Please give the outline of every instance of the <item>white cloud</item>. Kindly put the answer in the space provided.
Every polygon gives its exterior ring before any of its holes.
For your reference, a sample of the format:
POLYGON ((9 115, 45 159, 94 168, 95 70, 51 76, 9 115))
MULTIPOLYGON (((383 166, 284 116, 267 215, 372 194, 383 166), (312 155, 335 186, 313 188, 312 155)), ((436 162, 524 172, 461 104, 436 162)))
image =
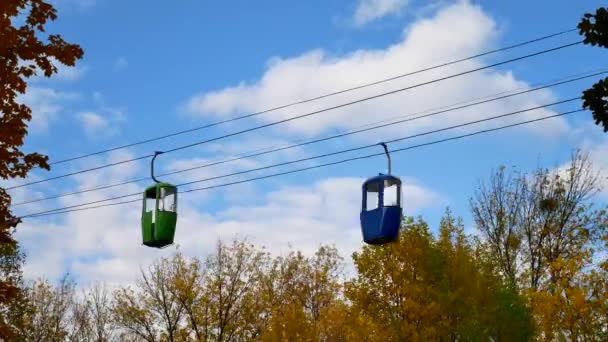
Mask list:
POLYGON ((601 192, 600 195, 604 200, 608 200, 608 152, 608 136, 602 130, 600 126, 593 124, 589 113, 588 118, 589 122, 581 127, 579 132, 575 135, 583 138, 583 142, 581 145, 581 151, 589 153, 590 160, 597 172, 599 172, 599 184, 601 192))
POLYGON ((605 139, 605 141, 594 148, 590 152, 590 157, 594 164, 598 169, 600 173, 600 181, 601 189, 604 195, 604 197, 608 199, 608 157, 606 151, 608 151, 608 139, 605 139))
POLYGON ((101 136, 105 137, 115 135, 119 130, 119 125, 125 121, 126 121, 126 116, 122 109, 113 108, 106 105, 104 100, 102 94, 98 92, 94 92, 92 97, 96 110, 91 110, 83 111, 76 114, 76 118, 80 121, 86 133, 91 137, 97 137, 101 136))
POLYGON ((408 4, 409 0, 360 0, 354 14, 353 19, 356 26, 361 26, 373 21, 389 15, 395 15, 400 13, 408 4))
MULTIPOLYGON (((408 28, 403 40, 382 50, 360 50, 345 56, 333 57, 322 51, 313 51, 291 59, 274 59, 259 81, 193 97, 187 106, 196 115, 222 117, 249 111, 254 111, 371 81, 482 51, 494 43, 497 34, 494 22, 476 7, 462 3, 441 10, 435 17, 420 21, 408 28)), ((264 193, 256 183, 180 196, 179 215, 176 242, 188 256, 201 256, 212 250, 218 238, 246 237, 257 244, 267 246, 273 253, 282 253, 289 244, 310 254, 321 243, 335 243, 346 260, 351 252, 362 245, 359 224, 360 188, 363 178, 330 178, 307 184, 293 186, 271 183, 275 190, 264 193), (215 198, 223 200, 225 207, 211 209, 215 198)), ((18 231, 18 237, 28 253, 25 275, 29 277, 44 275, 53 279, 68 269, 84 283, 95 280, 124 283, 132 281, 140 266, 146 266, 160 256, 172 253, 176 247, 159 250, 141 247, 140 202, 132 205, 111 207, 25 221, 18 231)), ((293 132, 314 135, 334 129, 345 129, 372 121, 527 85, 509 72, 487 71, 341 110, 325 113, 310 120, 299 121, 285 126, 278 133, 290 139, 275 138, 277 144, 292 139, 293 132)), ((401 136, 413 131, 475 119, 487 113, 503 112, 552 100, 553 94, 546 92, 516 100, 442 117, 437 120, 418 121, 415 125, 393 127, 388 133, 401 136)), ((458 71, 481 66, 482 62, 469 62, 462 65, 341 96, 258 118, 267 122, 434 78, 458 71)), ((147 161, 80 175, 74 178, 76 189, 84 189, 148 175, 147 161)), ((406 215, 412 215, 423 209, 443 206, 443 197, 412 179, 404 177, 403 193, 406 215)), ((65 206, 102 199, 125 193, 139 193, 141 186, 129 185, 63 198, 55 204, 65 206)), ((180 182, 252 167, 299 151, 291 150, 281 157, 274 156, 198 171, 194 174, 179 174, 180 182)), ((222 153, 238 153, 246 146, 252 149, 259 143, 239 140, 233 144, 209 145, 222 153)), ((208 158, 185 160, 165 160, 169 170, 204 164, 208 158)), ((128 152, 112 153, 109 160, 98 158, 86 161, 88 167, 131 157, 128 152)), ((543 131, 558 132, 566 127, 564 122, 543 125, 543 131)), ((95 99, 103 106, 101 95, 96 94, 95 99)), ((100 111, 91 111, 96 115, 102 115, 100 111)))
POLYGON ((51 0, 50 3, 59 8, 68 9, 86 10, 92 8, 97 2, 97 0, 51 0))
MULTIPOLYGON (((50 77, 46 77, 43 71, 37 67, 33 61, 20 61, 19 66, 34 65, 36 69, 36 75, 31 78, 30 81, 31 83, 57 80, 64 81, 76 81, 81 79, 89 69, 87 66, 78 65, 72 66, 68 66, 61 63, 54 57, 49 57, 49 61, 57 68, 57 72, 50 77)), ((81 63, 81 61, 77 61, 77 64, 81 63)))
MULTIPOLYGON (((57 114, 62 111, 66 102, 72 101, 80 97, 79 93, 60 91, 46 85, 55 80, 64 81, 76 81, 82 78, 88 69, 86 66, 80 66, 68 67, 58 62, 55 58, 51 57, 50 62, 57 67, 57 73, 53 74, 50 78, 45 77, 41 69, 36 68, 36 75, 27 80, 29 84, 26 90, 26 93, 18 96, 17 101, 30 107, 32 111, 32 119, 29 125, 34 132, 43 132, 47 130, 51 122, 55 120, 57 114)), ((19 66, 34 65, 31 61, 26 62, 20 61, 19 66)))
POLYGON ((56 79, 68 81, 76 81, 81 79, 88 70, 88 67, 84 66, 74 66, 72 67, 63 65, 63 64, 58 63, 56 64, 58 71, 56 75, 52 76, 52 79, 56 79))
POLYGON ((19 96, 17 101, 30 107, 32 111, 32 119, 29 124, 30 127, 34 133, 38 133, 46 131, 51 123, 63 109, 66 102, 72 101, 79 98, 78 93, 64 92, 59 91, 50 88, 42 87, 29 86, 25 94, 19 96))
POLYGON ((115 61, 114 66, 114 70, 120 70, 124 69, 128 66, 128 62, 126 58, 127 57, 121 56, 115 61))
POLYGON ((582 112, 583 118, 578 118, 578 121, 572 125, 572 127, 567 134, 563 136, 560 142, 560 146, 564 147, 566 154, 562 160, 557 161, 544 159, 540 162, 547 163, 554 163, 550 173, 560 175, 563 179, 568 178, 568 170, 571 164, 571 155, 577 150, 588 156, 588 160, 593 168, 593 173, 597 174, 597 185, 599 192, 596 197, 591 199, 598 206, 603 206, 608 204, 608 155, 606 152, 608 149, 608 135, 604 133, 600 126, 594 124, 590 112, 582 112))
POLYGON ((109 125, 108 121, 100 115, 93 112, 88 111, 86 112, 81 112, 77 114, 78 119, 81 121, 84 127, 87 134, 92 136, 101 133, 101 131, 107 130, 109 125))
MULTIPOLYGON (((371 82, 485 51, 495 45, 498 32, 496 23, 478 7, 464 1, 440 9, 433 17, 417 21, 407 28, 401 41, 380 50, 359 50, 343 56, 332 56, 321 50, 314 50, 292 58, 273 58, 259 80, 252 83, 242 82, 238 85, 190 97, 185 106, 191 114, 201 117, 225 117, 264 110, 272 107, 371 82)), ((432 84, 294 121, 281 125, 281 132, 289 136, 299 133, 311 136, 334 129, 345 129, 399 115, 404 115, 527 86, 526 82, 518 79, 510 72, 491 69, 432 84)), ((404 78, 258 116, 259 121, 269 122, 290 117, 424 82, 487 65, 478 59, 404 78)), ((382 131, 387 135, 403 136, 409 133, 424 131, 551 102, 556 100, 550 91, 545 90, 498 102, 445 114, 438 117, 410 122, 406 125, 396 125, 382 131)), ((525 128, 543 135, 553 136, 563 132, 567 128, 566 120, 555 119, 538 126, 530 125, 525 128)), ((517 118, 505 119, 501 123, 544 116, 552 112, 546 109, 519 115, 517 118)), ((493 122, 484 126, 499 125, 493 122)), ((378 135, 377 131, 367 139, 378 135)))
MULTIPOLYGON (((256 197, 246 202, 229 201, 226 207, 218 211, 208 211, 209 202, 201 202, 198 194, 194 196, 184 194, 180 196, 178 225, 175 242, 186 255, 203 257, 214 248, 217 239, 245 238, 275 253, 285 252, 289 245, 306 253, 311 253, 321 244, 336 244, 345 260, 349 260, 350 253, 362 245, 359 223, 360 189, 363 179, 353 178, 328 178, 308 185, 290 186, 280 186, 276 190, 260 194, 261 189, 256 187, 256 197)), ((100 280, 111 284, 132 282, 140 266, 145 267, 160 256, 172 253, 176 247, 158 250, 141 246, 140 215, 140 202, 130 205, 103 208, 90 211, 73 212, 60 216, 25 220, 18 230, 18 238, 27 253, 27 262, 24 270, 27 278, 42 276, 55 279, 68 270, 82 283, 100 280)), ((142 175, 147 172, 147 164, 139 163, 88 174, 79 175, 76 179, 78 190, 142 175)), ((438 195, 409 179, 404 179, 404 202, 408 203, 408 212, 414 212, 423 208, 436 206, 438 195)), ((56 205, 65 206, 101 199, 125 193, 137 193, 141 190, 138 186, 131 184, 117 188, 63 198, 56 205)), ((242 193, 238 187, 229 187, 219 191, 209 191, 210 198, 217 198, 229 192, 242 193)), ((131 155, 125 152, 113 153, 109 160, 94 160, 90 163, 120 161, 131 155)), ((182 165, 182 161, 175 161, 171 165, 182 165)), ((37 211, 32 207, 27 211, 37 211)))

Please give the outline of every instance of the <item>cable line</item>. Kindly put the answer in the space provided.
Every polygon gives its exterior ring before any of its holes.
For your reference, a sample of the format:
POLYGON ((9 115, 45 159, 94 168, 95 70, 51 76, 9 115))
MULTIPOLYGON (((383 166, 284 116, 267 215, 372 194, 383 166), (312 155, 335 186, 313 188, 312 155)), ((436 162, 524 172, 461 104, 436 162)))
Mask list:
MULTIPOLYGON (((431 134, 463 127, 479 123, 522 113, 578 100, 578 96, 565 100, 558 101, 552 103, 520 110, 486 118, 472 121, 439 129, 416 134, 387 141, 385 143, 392 143, 431 134)), ((368 148, 374 147, 378 144, 371 144, 339 151, 305 158, 266 166, 213 177, 199 180, 176 184, 177 187, 213 180, 229 177, 276 167, 288 165, 300 162, 307 161, 360 150, 368 148)), ((136 196, 141 196, 141 192, 88 202, 65 207, 48 210, 41 213, 46 213, 64 210, 120 199, 136 196)), ((30 214, 23 217, 33 216, 30 214)))
MULTIPOLYGON (((405 91, 446 80, 458 77, 502 65, 533 57, 581 44, 584 41, 579 41, 544 50, 477 68, 428 81, 367 97, 338 105, 277 121, 234 132, 220 136, 166 150, 165 153, 170 153, 235 136, 270 127, 311 116, 332 110, 350 106, 359 103, 405 91)), ((142 156, 96 167, 47 178, 18 185, 6 188, 5 190, 10 190, 63 178, 118 165, 134 161, 152 157, 153 153, 142 156)))
POLYGON ((281 105, 253 113, 204 125, 190 129, 175 132, 153 138, 143 140, 78 156, 56 161, 50 163, 50 165, 54 165, 85 158, 118 150, 148 143, 192 132, 247 118, 252 117, 302 104, 337 95, 403 78, 428 71, 448 66, 492 54, 509 50, 552 38, 576 31, 578 30, 575 28, 554 33, 518 43, 467 57, 425 68, 384 79, 329 93, 310 98, 281 105))
MULTIPOLYGON (((601 71, 591 74, 583 73, 585 76, 567 78, 554 82, 497 97, 493 97, 488 96, 483 100, 475 102, 467 101, 465 105, 451 105, 438 108, 448 108, 433 112, 430 112, 435 109, 425 111, 397 117, 404 117, 407 118, 395 121, 395 118, 361 126, 368 128, 355 129, 338 134, 315 139, 271 149, 266 148, 251 152, 227 159, 214 161, 206 164, 159 174, 159 177, 167 176, 227 163, 244 159, 251 158, 290 149, 352 135, 411 121, 478 105, 495 101, 536 91, 573 82, 607 73, 607 71, 601 71), (411 117, 421 113, 429 113, 424 115, 411 117)), ((150 179, 150 177, 143 177, 117 183, 71 192, 45 197, 13 204, 13 207, 54 199, 90 192, 106 189, 123 185, 132 184, 150 179)), ((499 94, 512 92, 512 91, 499 93, 499 94)))
MULTIPOLYGON (((341 160, 317 165, 278 173, 227 183, 183 191, 180 193, 189 193, 219 188, 240 184, 301 172, 314 169, 336 165, 354 161, 366 159, 380 156, 384 156, 384 152, 355 157, 341 160)), ((455 140, 504 129, 523 125, 563 116, 585 111, 582 109, 579 109, 570 111, 511 124, 489 129, 482 130, 470 133, 406 147, 397 149, 390 151, 392 153, 396 153, 455 140)), ((125 204, 141 202, 140 199, 126 201, 106 204, 88 207, 57 211, 35 213, 20 217, 23 218, 34 218, 38 217, 62 214, 79 211, 88 210, 125 204)))

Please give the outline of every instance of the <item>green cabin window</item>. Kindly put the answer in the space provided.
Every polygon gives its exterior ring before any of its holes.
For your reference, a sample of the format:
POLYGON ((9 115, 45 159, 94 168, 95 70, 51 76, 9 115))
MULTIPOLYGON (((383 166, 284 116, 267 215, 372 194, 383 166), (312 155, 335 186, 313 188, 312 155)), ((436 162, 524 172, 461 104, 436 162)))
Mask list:
POLYGON ((155 198, 147 198, 149 197, 145 198, 145 212, 147 213, 155 210, 156 200, 155 198))
POLYGON ((177 201, 176 196, 177 196, 175 188, 166 188, 162 187, 164 188, 160 188, 159 211, 176 212, 177 201))
POLYGON ((148 188, 144 194, 144 213, 151 213, 151 223, 155 223, 156 221, 156 188, 148 188))

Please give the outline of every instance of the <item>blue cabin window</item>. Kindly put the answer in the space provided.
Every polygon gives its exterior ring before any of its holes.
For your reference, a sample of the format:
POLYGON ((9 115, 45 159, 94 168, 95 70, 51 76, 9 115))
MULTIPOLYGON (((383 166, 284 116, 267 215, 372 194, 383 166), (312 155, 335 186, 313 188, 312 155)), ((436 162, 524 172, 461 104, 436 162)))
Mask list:
POLYGON ((391 179, 384 180, 383 199, 383 207, 400 207, 401 193, 401 185, 399 181, 391 179))
POLYGON ((366 185, 366 196, 365 207, 364 209, 368 211, 377 209, 380 204, 380 194, 381 188, 380 183, 375 182, 371 182, 366 185))

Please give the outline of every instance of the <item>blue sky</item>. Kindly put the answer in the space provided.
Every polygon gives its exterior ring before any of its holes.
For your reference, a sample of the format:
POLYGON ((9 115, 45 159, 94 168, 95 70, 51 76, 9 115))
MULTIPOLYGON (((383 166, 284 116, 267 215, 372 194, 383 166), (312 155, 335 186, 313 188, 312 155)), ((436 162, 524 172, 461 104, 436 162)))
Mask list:
MULTIPOLYGON (((55 79, 34 79, 22 100, 35 110, 26 149, 43 152, 57 160, 217 121, 399 74, 574 27, 582 14, 605 4, 601 1, 511 1, 507 2, 378 0, 285 2, 281 1, 228 1, 218 2, 184 1, 172 7, 151 6, 145 1, 81 0, 55 0, 60 18, 47 29, 83 46, 85 57, 74 70, 63 68, 55 79)), ((205 255, 218 238, 246 237, 279 253, 292 246, 309 252, 321 243, 335 243, 346 257, 361 245, 358 223, 359 190, 362 179, 385 171, 385 159, 377 158, 253 183, 181 196, 176 242, 190 255, 205 255)), ((608 140, 587 112, 518 128, 395 154, 393 172, 404 179, 404 209, 407 214, 422 215, 435 225, 447 205, 473 229, 467 202, 478 180, 486 178, 498 165, 515 165, 525 170, 540 165, 557 167, 565 162, 573 148, 580 147, 590 152, 599 168, 608 167, 608 159, 602 152, 608 145, 608 140)), ((273 145, 311 139, 383 119, 541 83, 582 72, 606 67, 606 50, 579 46, 308 118, 159 157, 159 170, 174 170, 273 145)), ((29 257, 25 275, 55 277, 69 270, 81 280, 130 281, 134 268, 175 250, 153 251, 140 246, 138 204, 29 220, 20 227, 19 237, 29 257)), ((187 173, 166 180, 179 183, 394 138, 577 96, 594 80, 590 79, 564 86, 478 107, 317 145, 187 173)), ((50 172, 34 172, 31 181, 186 144, 477 67, 581 39, 574 32, 551 40, 378 86, 218 127, 58 166, 50 172)), ((144 161, 14 190, 15 202, 147 176, 148 164, 144 161)), ((19 214, 59 207, 140 191, 147 182, 15 208, 19 214)), ((390 147, 397 148, 580 107, 576 102, 503 120, 399 143, 390 147)), ((210 185, 297 168, 295 165, 198 185, 210 185)), ((380 147, 346 155, 350 156, 382 151, 380 147)), ((345 157, 340 156, 303 164, 312 165, 345 157)))

